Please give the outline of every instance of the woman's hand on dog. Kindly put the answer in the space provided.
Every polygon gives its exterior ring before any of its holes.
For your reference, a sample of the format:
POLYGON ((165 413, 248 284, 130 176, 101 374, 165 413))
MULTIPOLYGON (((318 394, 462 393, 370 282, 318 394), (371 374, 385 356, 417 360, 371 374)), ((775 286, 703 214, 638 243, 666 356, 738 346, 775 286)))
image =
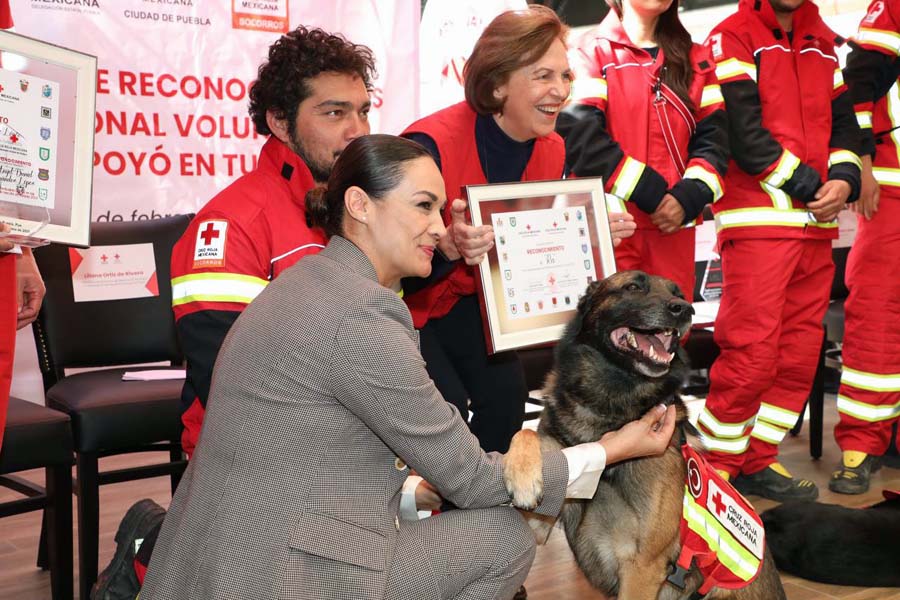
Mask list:
POLYGON ((644 416, 639 419, 628 423, 619 429, 605 434, 599 441, 603 446, 606 452, 607 464, 611 464, 625 460, 638 457, 663 454, 669 444, 676 424, 676 411, 674 406, 658 405, 647 412, 644 416))

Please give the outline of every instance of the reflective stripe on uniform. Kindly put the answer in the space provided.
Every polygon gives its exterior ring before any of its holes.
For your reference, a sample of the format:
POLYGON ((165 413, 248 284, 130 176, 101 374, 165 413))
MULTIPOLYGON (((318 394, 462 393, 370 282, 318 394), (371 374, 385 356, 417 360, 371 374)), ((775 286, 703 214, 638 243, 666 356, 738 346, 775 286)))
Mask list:
POLYGON ((177 306, 192 302, 222 302, 248 304, 265 288, 268 282, 264 279, 247 275, 228 273, 214 273, 210 272, 182 276, 172 279, 172 306, 177 306))
POLYGON ((742 454, 748 448, 750 436, 748 435, 732 440, 725 440, 711 436, 701 432, 701 441, 706 448, 711 451, 727 454, 742 454))
POLYGON ((704 108, 710 105, 718 103, 724 103, 724 99, 722 95, 720 86, 717 84, 713 84, 704 86, 701 97, 700 107, 704 108))
POLYGON ((892 186, 900 186, 900 169, 879 167, 873 167, 873 175, 878 183, 881 185, 892 186))
POLYGON ((863 129, 872 129, 872 111, 857 111, 855 114, 859 127, 863 129))
POLYGON ((754 64, 741 61, 736 58, 730 58, 717 64, 716 69, 716 74, 719 81, 723 83, 730 79, 745 75, 755 82, 757 81, 756 68, 754 64))
POLYGON ((758 419, 754 425, 750 436, 776 445, 782 441, 790 427, 784 428, 770 424, 758 419))
POLYGON ((900 401, 892 405, 875 405, 861 402, 839 394, 837 398, 837 408, 839 413, 861 420, 871 422, 876 422, 894 419, 900 415, 900 401))
POLYGON ((799 417, 799 413, 791 411, 766 403, 761 403, 760 407, 757 413, 757 422, 763 420, 771 424, 775 424, 783 427, 792 428, 796 423, 799 417))
MULTIPOLYGON (((890 136, 890 140, 893 144, 893 153, 900 162, 900 86, 895 82, 888 91, 885 97, 887 108, 887 113, 891 127, 890 136)), ((888 183, 888 185, 898 185, 894 183, 888 183)), ((892 163, 889 159, 888 164, 892 163)))
POLYGON ((829 168, 836 164, 843 163, 850 163, 861 169, 862 165, 861 161, 858 155, 852 151, 840 149, 842 150, 836 150, 830 153, 829 157, 828 166, 829 168))
POLYGON ((826 229, 837 228, 837 221, 822 223, 816 221, 814 216, 809 211, 802 209, 781 210, 764 208, 746 208, 720 212, 715 216, 716 230, 719 231, 733 227, 756 226, 783 226, 798 227, 811 226, 826 229))
POLYGON ((844 80, 841 69, 839 67, 835 69, 833 79, 833 90, 837 90, 839 88, 844 85, 844 80))
POLYGON ((713 195, 713 203, 723 196, 723 189, 720 177, 717 173, 708 170, 698 165, 694 165, 687 168, 684 173, 683 177, 695 179, 701 181, 709 188, 713 195))
POLYGON ((790 210, 793 205, 790 197, 786 192, 760 181, 760 185, 764 192, 771 198, 773 206, 777 209, 782 210, 790 210))
POLYGON ((784 149, 780 157, 774 170, 762 180, 767 184, 780 189, 792 176, 801 163, 800 159, 788 150, 784 149))
POLYGON ((859 31, 855 39, 859 43, 863 45, 870 45, 887 50, 896 55, 900 55, 900 34, 892 31, 873 29, 860 27, 859 31))
POLYGON ((759 570, 760 561, 755 556, 736 540, 732 536, 720 523, 698 504, 685 486, 683 505, 683 515, 690 529, 700 536, 715 553, 719 561, 734 574, 744 581, 749 581, 753 579, 759 570))
POLYGON ((607 81, 603 78, 579 77, 574 80, 572 86, 572 98, 577 100, 581 99, 600 98, 607 101, 607 81))
POLYGON ((626 156, 624 162, 612 187, 612 193, 622 199, 628 201, 643 172, 645 167, 644 163, 630 157, 626 156))
POLYGON ((612 193, 606 193, 605 198, 608 212, 618 212, 622 213, 627 212, 627 209, 624 200, 612 193))
POLYGON ((857 370, 844 366, 842 370, 841 383, 860 389, 878 392, 893 392, 900 391, 900 374, 879 374, 869 373, 857 370))
POLYGON ((723 423, 716 419, 705 406, 700 413, 698 418, 698 422, 703 425, 706 430, 718 438, 731 439, 736 439, 744 436, 748 427, 754 422, 754 417, 741 422, 735 423, 723 423))

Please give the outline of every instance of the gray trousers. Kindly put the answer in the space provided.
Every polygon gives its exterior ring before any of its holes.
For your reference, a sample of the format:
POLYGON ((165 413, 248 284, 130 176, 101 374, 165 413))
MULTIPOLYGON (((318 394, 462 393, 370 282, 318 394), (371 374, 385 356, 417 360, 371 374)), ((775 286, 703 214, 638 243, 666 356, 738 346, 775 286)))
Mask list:
POLYGON ((385 598, 392 600, 507 600, 513 597, 526 578, 536 553, 533 533, 523 518, 515 509, 506 506, 486 509, 454 510, 414 522, 401 522, 394 559, 386 583, 385 598))

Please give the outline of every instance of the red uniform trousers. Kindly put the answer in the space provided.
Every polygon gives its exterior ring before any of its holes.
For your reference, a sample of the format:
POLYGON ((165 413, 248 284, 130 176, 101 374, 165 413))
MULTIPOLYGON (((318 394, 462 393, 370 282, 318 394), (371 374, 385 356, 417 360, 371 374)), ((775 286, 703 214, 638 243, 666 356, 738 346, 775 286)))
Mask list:
POLYGON ((878 210, 870 221, 860 217, 857 235, 849 255, 845 279, 850 292, 845 304, 845 325, 842 355, 843 369, 837 404, 840 418, 835 428, 835 437, 842 450, 854 450, 876 455, 884 454, 890 442, 891 429, 900 414, 900 296, 900 189, 883 185, 878 210))
POLYGON ((657 229, 637 229, 633 236, 624 239, 615 249, 615 255, 617 270, 640 270, 670 279, 678 285, 684 296, 690 303, 693 299, 695 276, 694 251, 695 237, 695 227, 689 227, 672 234, 664 234, 657 229))
POLYGON ((721 248, 724 288, 713 337, 722 351, 710 372, 710 390, 699 424, 711 453, 708 459, 712 464, 733 476, 758 472, 777 460, 778 445, 788 430, 795 424, 808 396, 817 365, 823 332, 822 322, 827 305, 834 271, 830 240, 806 239, 739 239, 726 241, 721 248))
POLYGON ((16 335, 17 296, 16 277, 16 254, 0 253, 0 447, 1 449, 6 421, 12 375, 16 335))

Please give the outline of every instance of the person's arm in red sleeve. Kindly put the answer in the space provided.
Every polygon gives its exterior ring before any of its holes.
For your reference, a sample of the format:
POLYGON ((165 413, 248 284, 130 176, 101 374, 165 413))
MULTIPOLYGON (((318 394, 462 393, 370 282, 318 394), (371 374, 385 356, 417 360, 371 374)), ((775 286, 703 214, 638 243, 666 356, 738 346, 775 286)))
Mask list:
POLYGON ((207 213, 193 221, 173 250, 172 267, 173 309, 175 313, 177 330, 187 365, 187 379, 185 389, 185 400, 189 403, 196 397, 204 407, 208 397, 215 361, 225 337, 236 319, 246 307, 268 284, 269 266, 264 247, 267 238, 260 232, 247 231, 246 227, 223 214, 207 213))

